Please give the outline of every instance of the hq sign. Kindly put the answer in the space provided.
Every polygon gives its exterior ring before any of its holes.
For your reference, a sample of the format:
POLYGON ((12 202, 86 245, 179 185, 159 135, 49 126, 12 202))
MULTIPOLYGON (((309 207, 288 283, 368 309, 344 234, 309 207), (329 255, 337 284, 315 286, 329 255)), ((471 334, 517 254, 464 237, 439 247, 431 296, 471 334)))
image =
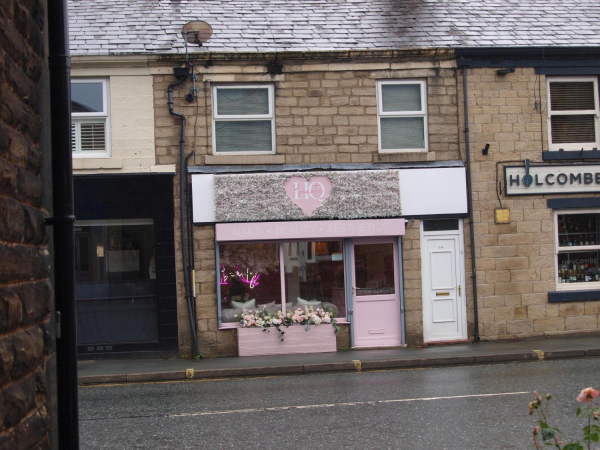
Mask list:
POLYGON ((548 165, 530 165, 528 159, 524 166, 505 166, 505 192, 507 196, 518 195, 561 194, 578 193, 589 193, 600 192, 600 165, 592 164, 548 165))

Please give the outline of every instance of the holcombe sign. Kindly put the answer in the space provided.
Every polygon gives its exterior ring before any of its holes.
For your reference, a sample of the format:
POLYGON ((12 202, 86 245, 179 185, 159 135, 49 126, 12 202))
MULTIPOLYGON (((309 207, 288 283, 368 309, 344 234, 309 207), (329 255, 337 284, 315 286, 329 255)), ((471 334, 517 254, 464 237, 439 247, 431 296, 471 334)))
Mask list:
POLYGON ((600 164, 585 164, 553 165, 546 164, 532 165, 527 160, 524 166, 504 166, 505 188, 506 196, 553 194, 584 193, 600 192, 600 164))

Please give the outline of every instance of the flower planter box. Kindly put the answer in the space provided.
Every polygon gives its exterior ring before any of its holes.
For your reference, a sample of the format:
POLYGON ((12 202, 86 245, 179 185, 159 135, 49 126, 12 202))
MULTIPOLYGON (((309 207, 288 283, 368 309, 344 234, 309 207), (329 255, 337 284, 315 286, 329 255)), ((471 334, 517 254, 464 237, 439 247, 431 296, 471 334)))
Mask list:
POLYGON ((285 333, 283 343, 279 334, 274 327, 269 328, 270 332, 264 332, 262 328, 238 328, 238 346, 239 356, 254 356, 311 353, 334 352, 337 350, 336 343, 336 338, 334 328, 329 324, 323 324, 319 325, 312 325, 309 331, 306 331, 304 325, 294 325, 287 328, 283 326, 281 328, 285 333))

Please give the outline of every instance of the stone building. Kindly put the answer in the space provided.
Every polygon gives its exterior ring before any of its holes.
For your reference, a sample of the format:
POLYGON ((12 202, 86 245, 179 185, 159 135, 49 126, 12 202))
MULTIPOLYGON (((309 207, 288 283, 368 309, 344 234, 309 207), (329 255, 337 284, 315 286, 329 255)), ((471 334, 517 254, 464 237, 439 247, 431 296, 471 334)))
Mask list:
MULTIPOLYGON (((212 2, 207 10, 193 3, 151 6, 138 13, 117 2, 71 2, 74 75, 110 87, 110 119, 100 118, 112 130, 113 151, 91 162, 77 154, 76 169, 130 178, 136 170, 174 172, 174 177, 146 198, 129 199, 127 205, 141 207, 169 185, 173 203, 155 207, 158 212, 170 208, 174 248, 177 307, 164 316, 177 315, 178 352, 189 355, 197 347, 204 356, 236 355, 251 338, 238 339, 237 317, 245 309, 279 310, 312 307, 335 311, 341 326, 337 348, 414 345, 598 330, 595 281, 579 281, 565 288, 559 281, 569 263, 579 280, 592 277, 593 256, 578 262, 556 244, 562 236, 553 224, 575 222, 563 209, 595 207, 592 190, 576 199, 551 191, 511 198, 503 175, 523 178, 546 157, 554 161, 560 146, 548 143, 548 123, 555 119, 561 143, 573 138, 566 119, 547 118, 547 85, 553 76, 589 75, 595 107, 584 111, 585 150, 577 157, 594 157, 599 125, 588 123, 598 107, 596 64, 585 53, 600 43, 594 23, 600 13, 591 2, 574 11, 559 1, 546 2, 542 12, 531 5, 498 3, 491 12, 486 2, 288 2, 284 3, 240 1, 212 2), (199 19, 212 26, 212 36, 198 48, 205 35, 182 34, 182 30, 204 30, 199 19), (582 53, 575 63, 569 55, 576 46, 582 53), (463 107, 465 69, 468 115, 463 107), (577 30, 564 21, 565 14, 578 24, 577 30), (148 98, 153 100, 153 117, 148 117, 148 98), (180 182, 183 165, 187 174, 183 190, 180 182), (473 290, 472 260, 478 272, 473 290), (140 123, 148 130, 140 135, 135 129, 140 123), (127 79, 122 91, 112 87, 127 79), (110 14, 112 27, 103 26, 110 14), (559 46, 573 47, 561 54, 559 46)), ((113 264, 143 273, 141 249, 131 266, 122 261, 127 251, 108 242, 89 248, 115 252, 113 264)), ((99 340, 88 346, 91 353, 115 351, 112 344, 99 340)), ((105 218, 97 215, 88 220, 123 219, 103 200, 105 218)), ((585 238, 578 252, 594 250, 585 238)), ((162 303, 159 299, 152 311, 160 319, 162 303)), ((90 253, 107 267, 108 256, 90 253)), ((580 153, 567 146, 568 159, 580 153)), ((580 90, 568 83, 557 88, 580 90)), ((586 212, 586 227, 595 213, 586 212)), ((101 186, 89 184, 88 193, 101 186)))
MULTIPOLYGON (((598 107, 598 48, 552 48, 542 48, 475 50, 457 49, 458 66, 467 71, 468 115, 472 153, 473 202, 480 332, 483 339, 500 339, 595 331, 599 326, 600 300, 598 264, 598 181, 596 177, 599 140, 598 107), (504 218, 496 217, 496 209, 505 214, 504 218), (527 185, 525 178, 530 173, 532 183, 527 185)), ((461 127, 465 111, 461 108, 461 127)), ((580 39, 587 27, 583 24, 580 39)))

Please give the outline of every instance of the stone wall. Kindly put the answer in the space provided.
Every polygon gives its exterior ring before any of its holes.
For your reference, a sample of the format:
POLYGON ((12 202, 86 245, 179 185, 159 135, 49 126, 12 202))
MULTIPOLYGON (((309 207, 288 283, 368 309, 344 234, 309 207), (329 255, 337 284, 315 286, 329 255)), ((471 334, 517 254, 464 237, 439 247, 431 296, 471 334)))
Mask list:
MULTIPOLYGON (((110 157, 106 158, 92 158, 84 156, 73 156, 73 168, 75 174, 120 173, 147 173, 156 171, 156 161, 154 131, 154 120, 153 77, 148 74, 142 75, 139 70, 107 69, 84 68, 86 62, 75 57, 72 78, 81 78, 104 79, 108 80, 109 127, 110 157)), ((159 171, 173 172, 174 168, 162 166, 159 171)))
POLYGON ((50 448, 50 424, 47 405, 48 377, 46 366, 50 357, 52 340, 50 321, 52 290, 50 279, 50 258, 47 233, 42 223, 49 211, 47 176, 49 172, 44 156, 48 127, 48 118, 46 114, 48 87, 48 72, 45 59, 45 1, 18 2, 13 0, 3 0, 0 4, 0 442, 0 449, 50 448))
MULTIPOLYGON (((502 206, 510 209, 510 224, 494 224, 494 209, 500 207, 497 195, 497 181, 503 181, 503 161, 522 161, 528 158, 533 162, 542 162, 542 150, 548 150, 548 141, 546 115, 546 79, 529 68, 516 68, 515 72, 504 75, 495 74, 497 69, 468 69, 468 90, 475 240, 480 333, 483 339, 512 338, 598 330, 599 302, 583 302, 552 304, 548 303, 548 291, 556 291, 553 222, 553 211, 546 206, 546 198, 566 197, 561 195, 512 197, 501 196, 502 206), (488 156, 482 155, 481 149, 490 143, 488 156)), ((459 102, 462 106, 462 91, 459 102)))
MULTIPOLYGON (((183 98, 189 87, 177 88, 174 93, 174 109, 187 117, 186 153, 195 149, 194 164, 245 164, 358 163, 451 160, 459 159, 458 138, 457 79, 453 61, 449 59, 437 61, 418 61, 403 63, 377 63, 284 65, 284 74, 272 76, 264 75, 265 66, 219 66, 198 70, 200 91, 196 103, 188 103, 183 98), (275 87, 276 155, 239 156, 212 155, 211 120, 211 86, 217 83, 272 83, 275 87), (376 91, 376 81, 385 79, 418 79, 427 81, 428 99, 429 153, 378 154, 376 91)), ((179 149, 179 121, 168 113, 166 97, 167 87, 174 79, 172 75, 155 75, 154 84, 157 164, 177 164, 179 149)))
MULTIPOLYGON (((215 65, 207 69, 200 68, 197 84, 200 88, 197 103, 187 103, 183 98, 189 86, 174 91, 174 110, 186 115, 186 154, 195 151, 192 165, 336 163, 358 163, 439 161, 459 159, 457 76, 452 58, 433 60, 424 59, 407 62, 355 62, 351 64, 324 63, 284 64, 284 74, 271 77, 264 74, 265 66, 243 65, 215 65), (253 156, 212 155, 212 136, 211 86, 215 83, 274 83, 277 155, 253 156), (376 100, 376 81, 386 79, 412 79, 427 80, 429 152, 378 154, 378 132, 376 100)), ((214 227, 194 226, 194 238, 199 345, 201 353, 220 356, 237 354, 237 338, 235 330, 218 330, 215 275, 214 227)), ((412 346, 423 342, 419 220, 408 226, 404 240, 406 321, 407 339, 412 346)), ((179 120, 168 113, 166 87, 175 80, 172 75, 155 75, 154 81, 157 164, 179 164, 179 120)), ((180 232, 176 229, 180 353, 191 354, 191 337, 184 294, 180 249, 180 232)), ((345 326, 338 338, 338 348, 349 347, 349 327, 345 326)), ((179 199, 178 174, 175 180, 175 198, 179 199)), ((175 208, 177 217, 180 208, 175 208)))

